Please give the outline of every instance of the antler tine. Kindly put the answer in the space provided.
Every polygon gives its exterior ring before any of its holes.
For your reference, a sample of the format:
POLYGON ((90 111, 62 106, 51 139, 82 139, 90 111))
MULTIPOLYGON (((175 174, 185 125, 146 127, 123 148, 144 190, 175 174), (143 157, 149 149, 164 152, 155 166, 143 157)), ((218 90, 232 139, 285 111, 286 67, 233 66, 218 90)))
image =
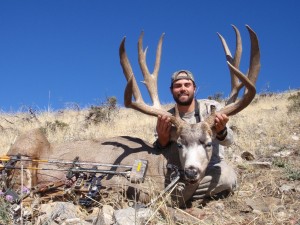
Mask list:
POLYGON ((219 113, 223 113, 229 116, 236 114, 241 111, 249 105, 255 96, 256 92, 255 84, 259 73, 260 67, 260 54, 258 40, 257 36, 253 30, 248 26, 246 26, 249 32, 251 43, 251 49, 250 64, 249 69, 248 76, 246 76, 237 68, 229 62, 227 61, 230 71, 231 74, 233 74, 238 77, 242 84, 245 85, 245 91, 243 97, 237 101, 229 104, 219 111, 219 113))
MULTIPOLYGON (((242 50, 242 42, 239 30, 233 25, 232 26, 236 35, 236 49, 235 53, 234 58, 232 58, 231 53, 226 42, 226 41, 221 34, 217 33, 222 43, 225 54, 227 61, 231 63, 235 68, 239 69, 240 62, 241 58, 242 50)), ((238 94, 240 90, 243 86, 243 82, 242 84, 237 77, 230 71, 231 77, 231 92, 227 104, 229 104, 236 101, 238 94)))
POLYGON ((248 77, 253 84, 255 84, 260 70, 260 53, 258 39, 256 34, 247 24, 246 27, 248 30, 250 37, 251 43, 251 47, 250 68, 248 73, 248 77))
MULTIPOLYGON (((164 115, 169 116, 173 124, 178 128, 182 125, 181 121, 170 113, 162 109, 158 108, 152 107, 144 103, 142 96, 137 84, 134 74, 126 53, 125 46, 125 39, 124 37, 119 47, 120 62, 123 69, 123 72, 127 80, 127 84, 125 89, 124 98, 124 105, 129 108, 132 108, 145 114, 153 116, 164 115), (135 102, 132 101, 132 95, 135 99, 135 102)), ((148 71, 146 63, 140 63, 140 65, 144 75, 150 73, 144 71, 148 71)), ((158 74, 159 63, 157 59, 155 69, 156 73, 155 75, 155 79, 157 78, 158 74)), ((157 85, 156 87, 157 82, 151 82, 150 81, 151 85, 155 85, 155 89, 151 89, 151 92, 156 91, 157 97, 157 85)), ((142 34, 139 40, 139 55, 141 49, 142 39, 142 34)), ((145 60, 145 54, 142 50, 143 54, 140 60, 145 60)), ((162 37, 158 46, 161 46, 162 37)), ((150 92, 149 88, 152 86, 147 87, 149 92, 150 92)), ((160 59, 160 50, 158 50, 159 54, 160 59)))
POLYGON ((158 72, 159 72, 161 57, 162 45, 164 34, 164 32, 161 36, 157 47, 156 55, 156 59, 153 73, 151 75, 150 73, 146 63, 146 59, 147 47, 144 52, 143 47, 143 40, 144 32, 142 32, 139 38, 138 43, 138 57, 139 63, 142 73, 144 77, 144 81, 143 82, 146 86, 150 96, 153 103, 153 107, 158 108, 162 107, 161 106, 158 95, 157 84, 158 72))
MULTIPOLYGON (((124 97, 124 103, 126 107, 130 107, 132 102, 132 94, 137 102, 143 101, 142 96, 139 89, 131 66, 126 53, 125 47, 125 43, 126 37, 124 37, 122 41, 119 49, 120 61, 123 71, 124 74, 128 82, 127 86, 130 82, 131 90, 130 98, 125 97, 128 96, 125 94, 124 97)), ((126 92, 127 87, 126 87, 125 92, 126 92)))

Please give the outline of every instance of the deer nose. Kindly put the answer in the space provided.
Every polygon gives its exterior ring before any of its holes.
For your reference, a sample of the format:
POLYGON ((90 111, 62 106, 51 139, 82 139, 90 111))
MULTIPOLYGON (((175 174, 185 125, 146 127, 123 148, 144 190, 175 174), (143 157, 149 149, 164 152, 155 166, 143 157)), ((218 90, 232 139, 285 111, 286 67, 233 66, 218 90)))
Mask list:
POLYGON ((199 172, 197 168, 191 166, 191 167, 186 168, 185 171, 185 176, 187 180, 192 180, 192 181, 197 179, 197 178, 199 174, 199 172))

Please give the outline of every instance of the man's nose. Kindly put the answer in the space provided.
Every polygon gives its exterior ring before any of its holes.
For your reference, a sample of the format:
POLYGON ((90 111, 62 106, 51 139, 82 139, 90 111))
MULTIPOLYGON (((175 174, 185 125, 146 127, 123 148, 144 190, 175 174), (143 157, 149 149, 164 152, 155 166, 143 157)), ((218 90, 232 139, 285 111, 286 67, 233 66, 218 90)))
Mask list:
POLYGON ((183 85, 180 87, 180 91, 182 92, 185 92, 187 88, 183 85))

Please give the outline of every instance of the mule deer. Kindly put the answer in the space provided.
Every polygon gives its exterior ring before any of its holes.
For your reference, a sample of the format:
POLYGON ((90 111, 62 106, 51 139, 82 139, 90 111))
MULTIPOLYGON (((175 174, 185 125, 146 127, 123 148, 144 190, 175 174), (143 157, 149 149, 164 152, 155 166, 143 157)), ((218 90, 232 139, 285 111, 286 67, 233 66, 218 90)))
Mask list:
MULTIPOLYGON (((255 84, 260 68, 260 55, 257 36, 251 28, 247 26, 250 35, 251 43, 251 52, 249 72, 245 75, 239 70, 239 66, 242 46, 239 31, 233 25, 236 35, 236 52, 233 58, 223 37, 219 35, 224 48, 231 76, 231 93, 229 102, 223 109, 218 112, 214 112, 202 122, 191 125, 181 120, 177 112, 175 116, 162 109, 158 96, 157 85, 157 80, 160 64, 162 44, 164 35, 162 35, 158 44, 154 72, 150 74, 146 62, 146 51, 143 50, 143 32, 138 41, 138 58, 140 67, 144 77, 144 81, 153 102, 153 106, 145 105, 125 50, 125 38, 122 40, 119 51, 120 57, 120 61, 127 83, 124 96, 125 106, 152 116, 165 115, 169 117, 173 126, 174 124, 171 136, 175 146, 178 140, 182 143, 182 147, 175 151, 170 148, 160 152, 153 148, 151 144, 147 143, 140 139, 132 137, 121 137, 99 140, 89 140, 72 142, 57 144, 49 144, 47 140, 43 135, 40 130, 35 130, 21 136, 14 144, 9 151, 7 155, 14 155, 19 153, 30 157, 72 159, 78 155, 82 161, 95 161, 103 163, 131 165, 135 159, 147 159, 149 163, 145 182, 139 186, 130 183, 126 178, 114 176, 108 176, 104 181, 104 185, 119 185, 124 182, 128 192, 134 188, 140 187, 140 195, 138 195, 139 200, 144 201, 149 201, 149 195, 150 179, 157 184, 155 186, 157 191, 161 191, 170 181, 170 172, 166 167, 167 164, 171 164, 181 168, 184 172, 182 178, 187 184, 182 194, 183 198, 183 202, 189 199, 192 195, 198 182, 200 181, 204 174, 212 153, 212 147, 210 143, 214 137, 214 123, 215 113, 223 113, 228 116, 232 116, 247 107, 255 96, 256 91, 255 84), (243 96, 237 100, 238 94, 243 86, 245 87, 243 96)), ((39 171, 36 179, 37 183, 41 183, 56 180, 65 179, 65 173, 58 171, 39 171)), ((121 167, 116 170, 120 171, 121 167)), ((117 168, 110 168, 114 170, 117 168)))

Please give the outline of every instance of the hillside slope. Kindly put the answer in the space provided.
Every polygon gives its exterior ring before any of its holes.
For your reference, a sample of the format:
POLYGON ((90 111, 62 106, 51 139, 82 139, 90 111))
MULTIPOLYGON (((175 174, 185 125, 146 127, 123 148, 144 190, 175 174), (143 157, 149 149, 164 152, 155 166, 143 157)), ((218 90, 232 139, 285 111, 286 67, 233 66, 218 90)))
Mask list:
MULTIPOLYGON (((283 93, 271 93, 257 96, 250 106, 237 115, 230 118, 230 125, 235 134, 235 142, 226 152, 227 161, 235 167, 239 178, 239 189, 234 195, 227 198, 208 202, 206 206, 194 204, 195 208, 187 210, 201 224, 300 224, 300 112, 300 91, 290 91, 283 93)), ((50 142, 62 142, 75 140, 94 139, 126 135, 138 137, 151 143, 155 140, 153 134, 155 127, 156 119, 130 109, 120 108, 104 105, 87 109, 79 109, 75 107, 65 109, 58 112, 40 112, 29 108, 24 112, 10 113, 0 112, 0 154, 4 155, 19 134, 28 130, 39 127, 43 128, 50 142)))

